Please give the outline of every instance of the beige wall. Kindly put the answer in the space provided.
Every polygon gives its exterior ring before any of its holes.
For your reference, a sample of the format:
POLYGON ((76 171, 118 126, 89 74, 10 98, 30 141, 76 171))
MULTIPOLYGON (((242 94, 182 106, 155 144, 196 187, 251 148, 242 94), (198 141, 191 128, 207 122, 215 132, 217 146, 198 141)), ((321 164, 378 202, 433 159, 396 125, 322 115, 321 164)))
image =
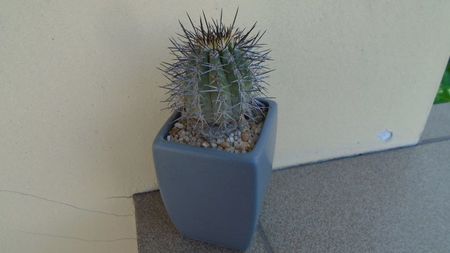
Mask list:
POLYGON ((185 20, 185 10, 197 17, 203 8, 210 15, 217 15, 222 7, 229 21, 236 6, 240 6, 239 24, 248 25, 258 19, 260 29, 268 28, 265 40, 273 50, 273 67, 278 70, 272 74, 270 93, 277 98, 280 110, 278 140, 274 167, 279 168, 296 164, 417 143, 450 52, 450 2, 445 0, 415 1, 316 1, 254 1, 115 1, 85 0, 81 1, 0 1, 0 252, 136 252, 134 211, 130 194, 157 188, 151 153, 151 141, 169 113, 160 111, 163 91, 156 87, 166 82, 156 68, 161 61, 169 59, 167 38, 179 30, 177 19, 185 20), (393 131, 395 137, 388 143, 381 142, 376 135, 386 129, 393 131))

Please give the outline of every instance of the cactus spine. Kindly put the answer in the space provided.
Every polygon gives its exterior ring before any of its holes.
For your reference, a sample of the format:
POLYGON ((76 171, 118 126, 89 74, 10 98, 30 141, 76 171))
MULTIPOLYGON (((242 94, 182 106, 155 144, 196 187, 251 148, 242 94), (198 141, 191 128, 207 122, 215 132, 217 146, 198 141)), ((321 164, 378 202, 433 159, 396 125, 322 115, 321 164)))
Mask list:
POLYGON ((169 48, 175 58, 172 63, 163 63, 161 69, 169 80, 168 84, 161 87, 168 89, 169 96, 166 101, 170 110, 181 112, 181 119, 195 120, 197 128, 206 136, 225 134, 242 124, 254 122, 262 118, 264 105, 256 99, 265 96, 266 84, 265 79, 271 70, 264 64, 270 59, 268 55, 270 50, 262 48, 263 44, 258 43, 265 32, 259 32, 254 35, 250 35, 255 28, 256 22, 248 31, 234 27, 238 11, 236 11, 231 26, 225 26, 222 21, 222 11, 219 20, 208 21, 204 13, 200 18, 199 25, 195 25, 189 15, 188 16, 192 30, 188 30, 180 21, 183 34, 179 34, 179 39, 170 38, 172 44, 169 48))

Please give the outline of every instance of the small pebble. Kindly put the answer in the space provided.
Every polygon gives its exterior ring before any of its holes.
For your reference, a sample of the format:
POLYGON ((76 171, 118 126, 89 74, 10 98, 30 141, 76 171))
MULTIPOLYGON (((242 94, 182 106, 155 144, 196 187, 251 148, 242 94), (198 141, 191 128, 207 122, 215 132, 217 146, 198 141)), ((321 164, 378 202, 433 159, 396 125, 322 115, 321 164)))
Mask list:
POLYGON ((230 152, 234 152, 234 148, 230 147, 228 148, 226 148, 225 151, 230 152))
POLYGON ((244 151, 246 151, 250 149, 250 144, 247 142, 242 142, 240 146, 241 146, 241 150, 244 151))
POLYGON ((221 143, 218 145, 224 149, 226 149, 230 147, 230 144, 228 142, 225 142, 221 143))
POLYGON ((260 134, 262 128, 262 124, 260 124, 262 123, 258 124, 255 130, 256 135, 257 134, 260 134))
POLYGON ((247 132, 245 132, 241 134, 241 138, 244 142, 248 142, 250 137, 250 134, 247 132))
POLYGON ((212 144, 211 142, 211 147, 216 148, 217 146, 217 144, 213 142, 212 144))
POLYGON ((180 130, 176 128, 172 128, 169 133, 170 135, 175 136, 179 131, 180 130))
POLYGON ((167 141, 171 141, 171 137, 172 139, 171 135, 168 135, 167 137, 167 141))
POLYGON ((207 142, 205 140, 202 144, 202 147, 206 148, 210 146, 211 145, 207 142))
POLYGON ((175 123, 174 127, 179 129, 183 129, 184 127, 184 125, 182 123, 178 122, 176 123, 175 123))

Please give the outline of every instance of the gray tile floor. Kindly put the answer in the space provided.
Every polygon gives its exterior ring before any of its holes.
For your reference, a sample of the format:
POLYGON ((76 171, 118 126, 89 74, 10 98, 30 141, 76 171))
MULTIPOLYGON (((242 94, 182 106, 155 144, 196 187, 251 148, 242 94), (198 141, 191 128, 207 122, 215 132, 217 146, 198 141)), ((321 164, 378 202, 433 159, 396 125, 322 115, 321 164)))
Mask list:
MULTIPOLYGON (((301 166, 294 168, 275 171, 266 198, 260 224, 251 247, 247 252, 450 252, 450 104, 434 106, 421 141, 417 146, 389 151, 301 166)), ((182 238, 168 218, 158 191, 134 195, 138 235, 139 252, 234 252, 229 250, 182 238)))

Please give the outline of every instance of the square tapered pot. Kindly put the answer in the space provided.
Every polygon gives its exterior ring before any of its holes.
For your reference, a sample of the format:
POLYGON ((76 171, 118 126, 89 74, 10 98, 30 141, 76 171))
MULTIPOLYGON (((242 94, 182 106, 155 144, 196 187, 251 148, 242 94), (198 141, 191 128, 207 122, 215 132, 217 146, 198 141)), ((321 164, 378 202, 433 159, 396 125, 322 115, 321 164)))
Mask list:
POLYGON ((170 142, 165 139, 174 122, 178 115, 174 114, 164 125, 157 136, 153 144, 153 153, 157 176, 163 201, 170 218, 177 228, 185 237, 235 249, 243 250, 247 249, 255 232, 265 193, 271 177, 276 131, 277 110, 276 103, 270 100, 260 100, 269 108, 258 140, 254 148, 250 153, 238 154, 207 148, 203 148, 170 142))

